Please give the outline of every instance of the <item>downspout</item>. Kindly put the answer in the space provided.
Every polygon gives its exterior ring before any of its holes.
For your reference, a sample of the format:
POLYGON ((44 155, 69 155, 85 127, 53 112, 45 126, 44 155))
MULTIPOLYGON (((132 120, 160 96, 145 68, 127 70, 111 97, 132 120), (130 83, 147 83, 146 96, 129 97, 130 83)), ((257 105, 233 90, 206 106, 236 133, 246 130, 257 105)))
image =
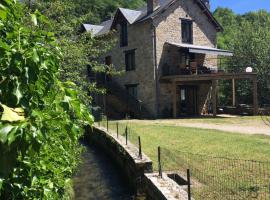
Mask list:
POLYGON ((158 78, 158 74, 157 57, 157 44, 156 31, 156 27, 153 23, 152 21, 152 27, 153 29, 152 34, 153 50, 153 56, 154 72, 155 88, 155 104, 156 116, 155 115, 156 119, 159 115, 159 95, 158 78))

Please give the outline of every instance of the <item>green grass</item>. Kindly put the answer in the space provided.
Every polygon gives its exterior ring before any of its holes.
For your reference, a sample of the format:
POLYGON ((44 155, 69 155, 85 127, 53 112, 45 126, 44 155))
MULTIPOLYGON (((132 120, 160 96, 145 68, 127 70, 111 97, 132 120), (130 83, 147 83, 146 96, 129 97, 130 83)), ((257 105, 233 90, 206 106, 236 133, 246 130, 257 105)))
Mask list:
MULTIPOLYGON (((144 123, 134 122, 131 121, 119 123, 123 126, 128 125, 136 134, 141 136, 143 151, 146 154, 155 161, 157 156, 156 154, 158 145, 159 147, 168 149, 172 151, 177 150, 192 153, 206 154, 211 156, 235 158, 249 160, 270 161, 270 137, 262 135, 248 135, 229 133, 215 130, 211 130, 194 128, 189 128, 170 125, 148 125, 144 123)), ((120 133, 124 132, 124 128, 120 127, 120 133)))
POLYGON ((188 122, 202 122, 213 124, 213 123, 218 124, 232 124, 247 125, 251 125, 255 123, 262 123, 262 117, 260 116, 244 116, 240 117, 240 116, 238 117, 218 117, 214 118, 210 117, 198 118, 184 119, 181 121, 188 122))
MULTIPOLYGON (((262 196, 256 199, 265 199, 266 189, 265 184, 269 184, 270 176, 270 164, 261 165, 243 161, 222 159, 221 157, 245 160, 270 161, 270 137, 262 135, 247 135, 235 133, 222 132, 222 131, 183 127, 166 124, 154 123, 147 123, 147 121, 129 121, 119 121, 119 131, 123 136, 126 125, 130 130, 129 138, 132 143, 137 143, 137 136, 141 137, 143 152, 153 160, 154 168, 157 171, 157 147, 160 146, 162 155, 163 167, 166 170, 178 169, 182 171, 187 168, 193 169, 193 175, 199 182, 210 187, 210 192, 217 185, 222 187, 223 189, 235 191, 238 194, 246 195, 247 190, 248 192, 256 190, 250 181, 251 180, 255 181, 257 185, 263 185, 259 190, 262 196), (259 171, 263 170, 263 174, 259 171)), ((193 119, 196 121, 200 120, 212 123, 250 123, 249 121, 259 120, 259 117, 244 117, 246 118, 229 119, 225 118, 217 119, 193 119)), ((204 189, 200 188, 194 192, 197 199, 217 199, 216 195, 220 195, 220 193, 206 192, 209 188, 204 189)), ((116 122, 109 122, 109 128, 116 130, 116 122)), ((224 194, 231 198, 229 193, 222 194, 225 199, 224 194)), ((248 199, 245 195, 244 199, 248 199)))

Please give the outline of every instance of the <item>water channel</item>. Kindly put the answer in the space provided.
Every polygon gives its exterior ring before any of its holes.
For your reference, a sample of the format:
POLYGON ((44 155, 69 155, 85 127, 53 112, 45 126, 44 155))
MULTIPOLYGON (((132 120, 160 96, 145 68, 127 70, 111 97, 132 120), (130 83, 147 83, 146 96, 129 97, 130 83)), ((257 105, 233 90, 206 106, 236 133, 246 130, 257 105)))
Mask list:
POLYGON ((112 160, 102 150, 97 147, 90 145, 85 142, 82 142, 86 149, 86 150, 82 155, 83 162, 80 167, 78 172, 75 176, 73 180, 74 184, 75 200, 130 200, 134 199, 134 195, 131 189, 127 185, 119 170, 112 160))

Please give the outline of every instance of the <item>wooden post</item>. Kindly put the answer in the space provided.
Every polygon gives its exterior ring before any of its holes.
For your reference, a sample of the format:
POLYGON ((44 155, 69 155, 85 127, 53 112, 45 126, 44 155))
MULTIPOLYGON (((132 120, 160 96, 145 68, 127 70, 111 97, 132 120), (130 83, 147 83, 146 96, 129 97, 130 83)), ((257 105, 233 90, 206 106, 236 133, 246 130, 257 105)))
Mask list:
POLYGON ((258 115, 258 93, 257 89, 258 91, 257 86, 257 78, 256 78, 254 79, 253 80, 253 103, 254 111, 254 115, 258 115))
POLYGON ((173 99, 173 118, 177 118, 177 97, 176 84, 174 81, 172 84, 173 99))
POLYGON ((217 115, 217 80, 212 80, 212 102, 213 116, 216 117, 217 115))
POLYGON ((236 88, 235 79, 232 79, 232 106, 235 107, 236 105, 236 88))

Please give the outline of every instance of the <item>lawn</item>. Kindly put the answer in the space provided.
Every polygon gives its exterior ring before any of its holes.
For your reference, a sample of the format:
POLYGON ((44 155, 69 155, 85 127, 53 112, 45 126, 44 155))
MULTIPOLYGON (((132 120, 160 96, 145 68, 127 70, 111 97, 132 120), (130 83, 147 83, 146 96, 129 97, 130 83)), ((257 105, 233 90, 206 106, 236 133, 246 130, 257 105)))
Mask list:
MULTIPOLYGON (((234 158, 248 160, 270 161, 270 137, 262 135, 246 135, 235 133, 231 133, 220 131, 195 128, 190 128, 178 126, 162 124, 149 124, 144 121, 142 123, 139 121, 128 120, 130 121, 119 121, 120 126, 119 131, 124 134, 124 128, 127 124, 132 133, 141 136, 143 152, 156 162, 157 154, 157 147, 165 148, 175 152, 175 150, 197 154, 203 154, 211 156, 234 158)), ((116 128, 115 122, 110 122, 109 126, 114 129, 116 128)), ((198 120, 212 120, 210 119, 195 119, 198 120)), ((234 123, 239 120, 240 119, 234 119, 234 123)), ((134 137, 130 137, 134 142, 134 137)), ((225 119, 222 119, 224 124, 225 119)))
MULTIPOLYGON (((128 126, 129 139, 132 143, 137 144, 137 136, 141 137, 143 152, 153 160, 154 168, 157 171, 157 147, 161 146, 162 164, 164 170, 179 170, 183 172, 187 167, 193 169, 193 175, 199 182, 208 186, 215 187, 218 191, 223 190, 230 191, 238 195, 241 193, 242 197, 238 196, 238 199, 249 199, 250 192, 260 192, 259 197, 254 199, 268 199, 265 195, 269 195, 268 188, 270 185, 270 163, 250 162, 244 160, 252 160, 264 162, 270 162, 270 136, 260 135, 250 135, 212 130, 175 126, 174 124, 156 121, 122 120, 124 121, 118 121, 119 125, 119 132, 123 135, 125 131, 125 127, 128 126), (218 186, 222 188, 216 188, 218 186)), ((191 120, 210 123, 227 123, 242 124, 254 122, 256 119, 259 123, 260 117, 246 117, 242 118, 200 119, 183 119, 186 120, 191 120)), ((221 197, 211 196, 213 192, 207 192, 201 189, 195 191, 197 199, 218 199, 221 197)), ((109 122, 109 128, 116 130, 116 120, 109 122)), ((227 199, 233 198, 230 195, 227 199)), ((210 191, 214 191, 211 187, 210 191)))

